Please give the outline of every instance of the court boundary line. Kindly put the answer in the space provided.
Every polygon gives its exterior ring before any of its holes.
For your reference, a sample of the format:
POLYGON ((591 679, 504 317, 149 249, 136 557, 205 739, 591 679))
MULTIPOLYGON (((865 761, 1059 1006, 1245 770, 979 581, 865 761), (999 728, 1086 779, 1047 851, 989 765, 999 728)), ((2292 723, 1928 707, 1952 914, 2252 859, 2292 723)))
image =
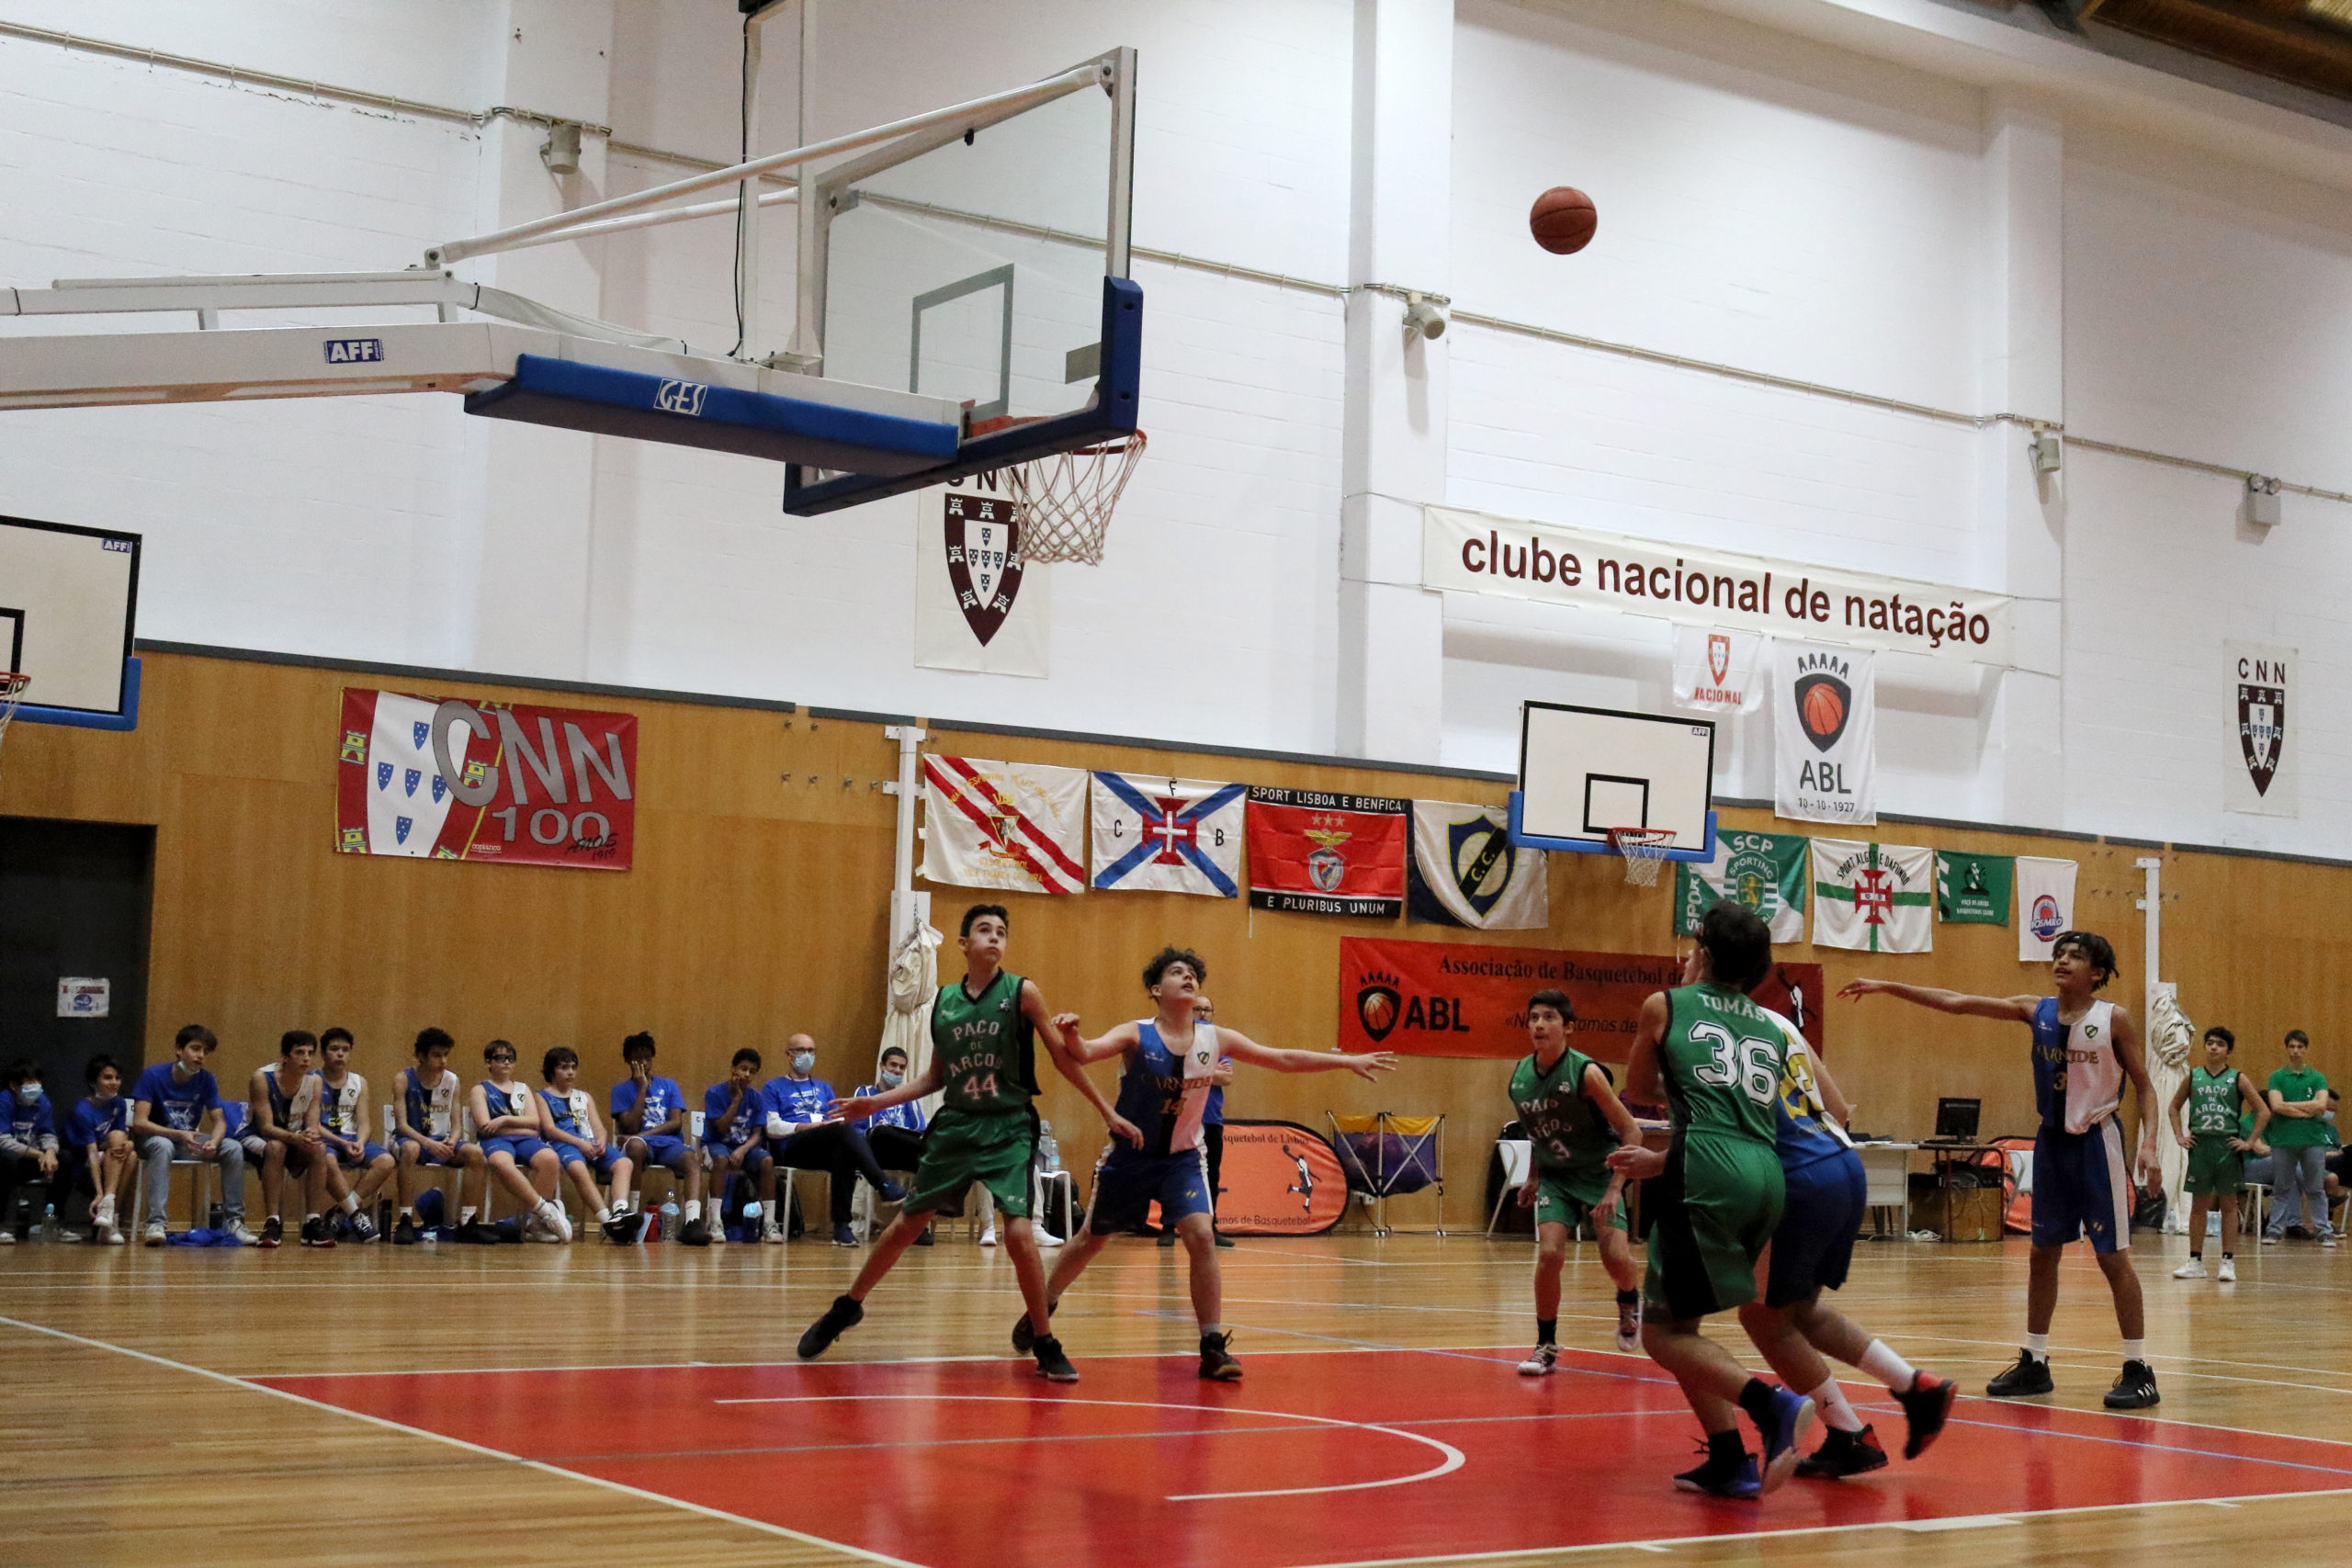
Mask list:
POLYGON ((0 1325, 143 1361, 245 1391, 264 1394, 551 1475, 595 1486, 630 1497, 842 1553, 891 1568, 931 1568, 926 1565, 634 1486, 318 1400, 243 1378, 0 1314, 0 1325))

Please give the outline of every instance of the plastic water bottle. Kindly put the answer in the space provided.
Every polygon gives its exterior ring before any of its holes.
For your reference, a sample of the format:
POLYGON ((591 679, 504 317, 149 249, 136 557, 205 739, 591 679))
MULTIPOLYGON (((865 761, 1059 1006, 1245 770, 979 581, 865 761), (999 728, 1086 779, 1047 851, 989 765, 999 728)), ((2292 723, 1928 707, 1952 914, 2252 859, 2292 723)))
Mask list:
POLYGON ((675 1199, 672 1197, 664 1201, 660 1210, 658 1236, 662 1239, 672 1238, 678 1235, 681 1222, 681 1209, 675 1199))
POLYGON ((39 1240, 44 1243, 56 1243, 59 1239, 59 1229, 54 1203, 47 1203, 44 1208, 44 1212, 38 1236, 39 1240))
POLYGON ((1039 1151, 1043 1168, 1050 1173, 1061 1169, 1058 1153, 1058 1143, 1052 1132, 1050 1122, 1041 1119, 1039 1151))

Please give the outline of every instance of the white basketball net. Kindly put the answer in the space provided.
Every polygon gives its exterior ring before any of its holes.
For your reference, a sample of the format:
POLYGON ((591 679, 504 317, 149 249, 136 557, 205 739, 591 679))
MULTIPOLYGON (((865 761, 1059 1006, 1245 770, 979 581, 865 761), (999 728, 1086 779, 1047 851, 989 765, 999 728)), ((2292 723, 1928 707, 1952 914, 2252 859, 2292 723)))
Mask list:
POLYGON ((1647 886, 1656 885, 1664 863, 1665 852, 1672 848, 1675 835, 1671 829, 1610 829, 1607 838, 1625 859, 1625 882, 1629 885, 1647 886))
POLYGON ((1023 557, 1029 561, 1100 565, 1109 520, 1120 496, 1147 446, 1146 434, 1139 432, 1017 465, 1003 470, 1007 488, 1020 511, 1023 557))
POLYGON ((14 671, 0 673, 0 739, 5 739, 6 732, 17 709, 21 696, 30 679, 27 675, 14 671))

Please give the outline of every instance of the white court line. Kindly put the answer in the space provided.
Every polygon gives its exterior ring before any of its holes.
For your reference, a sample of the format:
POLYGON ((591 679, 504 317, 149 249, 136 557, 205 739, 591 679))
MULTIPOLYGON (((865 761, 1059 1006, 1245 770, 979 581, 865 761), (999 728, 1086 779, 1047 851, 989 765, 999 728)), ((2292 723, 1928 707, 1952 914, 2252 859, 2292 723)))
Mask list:
MULTIPOLYGON (((860 1404, 877 1400, 1018 1404, 1034 1410, 1044 1404, 1082 1404, 1110 1407, 1204 1411, 1294 1420, 1397 1437, 1432 1448, 1446 1456, 1438 1465, 1416 1474, 1360 1483, 1314 1486, 1168 1495, 1168 1501, 1194 1501, 1312 1495, 1384 1488, 1433 1479, 1462 1468, 1467 1460, 1461 1450, 1434 1438, 1386 1426, 1318 1416, 1226 1405, 1097 1399, 1069 1395, 1042 1402, 1030 1395, 973 1395, 920 1393, 727 1398, 711 1401, 718 1405, 838 1403, 860 1404)), ((1140 1433, 1137 1437, 1216 1436, 1213 1431, 1140 1433)))
POLYGON ((0 1325, 130 1358, 343 1416, 565 1479, 597 1486, 613 1492, 811 1545, 824 1547, 893 1568, 926 1568, 922 1565, 862 1548, 673 1497, 365 1413, 350 1410, 201 1367, 1 1314, 0 1325))

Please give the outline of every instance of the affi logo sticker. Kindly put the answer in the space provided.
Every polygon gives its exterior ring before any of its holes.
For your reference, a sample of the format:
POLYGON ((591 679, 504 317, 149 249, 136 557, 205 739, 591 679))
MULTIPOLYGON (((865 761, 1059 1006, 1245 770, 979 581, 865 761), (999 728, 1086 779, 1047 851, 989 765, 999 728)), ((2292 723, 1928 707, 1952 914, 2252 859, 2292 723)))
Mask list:
POLYGON ((708 388, 704 385, 678 379, 663 380, 659 389, 655 400, 656 407, 666 412, 691 417, 700 417, 708 388))
POLYGON ((363 363, 379 364, 384 361, 383 342, 379 338, 326 339, 323 345, 325 362, 331 365, 358 364, 363 363))

